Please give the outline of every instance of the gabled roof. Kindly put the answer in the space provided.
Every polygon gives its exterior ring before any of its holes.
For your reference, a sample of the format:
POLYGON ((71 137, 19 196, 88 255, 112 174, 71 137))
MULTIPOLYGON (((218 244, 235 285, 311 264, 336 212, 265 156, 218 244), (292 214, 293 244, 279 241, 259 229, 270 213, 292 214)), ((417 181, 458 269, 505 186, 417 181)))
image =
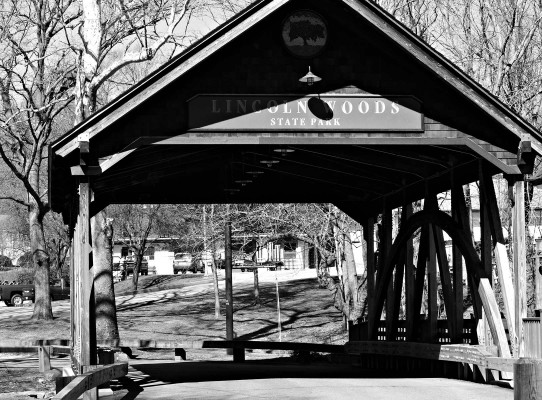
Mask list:
MULTIPOLYGON (((260 0, 255 3, 210 33, 117 98, 102 109, 52 144, 51 148, 54 155, 66 156, 77 148, 79 135, 87 133, 90 139, 133 109, 164 89, 167 85, 174 81, 268 16, 292 1, 284 0, 260 0)), ((374 27, 398 45, 412 54, 418 61, 445 81, 468 101, 475 105, 482 112, 492 118, 520 140, 531 140, 533 147, 538 154, 542 154, 542 136, 537 130, 437 51, 426 43, 379 6, 368 0, 334 0, 339 4, 346 5, 361 16, 374 27)))

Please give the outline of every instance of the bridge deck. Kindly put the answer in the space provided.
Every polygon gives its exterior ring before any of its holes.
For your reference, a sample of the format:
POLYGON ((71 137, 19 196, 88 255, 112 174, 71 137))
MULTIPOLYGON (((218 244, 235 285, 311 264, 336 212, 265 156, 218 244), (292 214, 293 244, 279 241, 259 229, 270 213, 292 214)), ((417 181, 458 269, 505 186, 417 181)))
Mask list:
POLYGON ((437 378, 391 377, 345 365, 308 365, 250 362, 242 364, 233 364, 228 362, 178 363, 142 360, 131 364, 128 376, 133 383, 132 390, 140 392, 133 398, 138 400, 175 398, 181 394, 185 399, 284 399, 379 399, 454 400, 474 399, 483 400, 512 400, 514 396, 513 390, 491 385, 482 385, 470 382, 437 378))

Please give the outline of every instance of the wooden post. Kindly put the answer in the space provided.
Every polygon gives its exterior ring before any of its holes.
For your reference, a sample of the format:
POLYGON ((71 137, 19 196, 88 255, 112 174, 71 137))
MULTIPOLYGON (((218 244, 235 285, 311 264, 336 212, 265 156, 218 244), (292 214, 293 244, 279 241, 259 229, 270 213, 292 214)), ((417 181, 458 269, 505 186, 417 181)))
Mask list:
POLYGON ((39 372, 45 372, 51 370, 50 357, 51 347, 47 346, 39 346, 38 348, 39 364, 39 372))
POLYGON ((375 310, 375 265, 374 242, 374 217, 369 217, 365 228, 366 252, 367 283, 368 313, 368 330, 369 334, 368 339, 372 340, 376 339, 372 335, 375 310))
POLYGON ((533 400, 542 398, 542 360, 529 358, 520 358, 514 365, 514 400, 533 400))
MULTIPOLYGON (((226 298, 226 340, 230 341, 234 339, 233 322, 233 298, 232 275, 232 259, 231 236, 231 222, 228 220, 225 225, 225 276, 226 298)), ((231 355, 233 354, 233 349, 228 349, 226 354, 231 355)))
POLYGON ((80 278, 79 277, 79 257, 75 257, 75 255, 80 253, 79 249, 78 234, 78 225, 79 217, 77 217, 73 234, 70 265, 71 270, 70 283, 71 284, 70 291, 71 319, 70 323, 71 345, 71 359, 73 372, 79 374, 81 370, 80 363, 80 348, 79 325, 79 300, 78 298, 80 294, 78 288, 80 278))
MULTIPOLYGON (((90 233, 90 208, 91 192, 89 178, 81 178, 79 186, 79 214, 77 232, 78 251, 75 255, 79 281, 76 284, 75 290, 78 291, 78 328, 80 351, 80 364, 83 369, 96 364, 96 347, 92 345, 95 340, 95 321, 91 320, 91 310, 94 306, 92 287, 93 285, 93 277, 90 270, 90 254, 91 250, 90 233)), ((94 400, 98 398, 98 388, 93 388, 84 393, 83 400, 94 400)))
POLYGON ((536 304, 535 309, 539 311, 542 316, 542 273, 539 271, 542 271, 542 266, 540 262, 540 258, 542 254, 542 239, 536 239, 535 253, 534 258, 535 256, 535 277, 536 299, 536 304))
POLYGON ((515 328, 517 337, 516 342, 518 357, 524 356, 525 352, 523 328, 523 318, 526 318, 527 313, 526 290, 526 254, 525 231, 524 183, 522 179, 514 183, 514 201, 512 215, 513 219, 512 223, 513 227, 513 239, 515 298, 515 328))

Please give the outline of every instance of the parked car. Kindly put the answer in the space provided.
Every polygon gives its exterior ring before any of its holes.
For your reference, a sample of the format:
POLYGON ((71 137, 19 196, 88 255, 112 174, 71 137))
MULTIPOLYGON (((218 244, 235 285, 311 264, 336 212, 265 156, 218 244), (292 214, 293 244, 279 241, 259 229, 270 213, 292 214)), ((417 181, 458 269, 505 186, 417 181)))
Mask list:
POLYGON ((242 272, 249 271, 249 272, 253 270, 255 268, 257 268, 257 265, 253 260, 245 258, 236 258, 238 259, 234 259, 232 264, 232 268, 241 269, 242 272))
MULTIPOLYGON (((130 275, 133 274, 135 263, 135 256, 130 255, 130 256, 123 257, 113 256, 113 277, 114 281, 123 280, 130 275)), ((140 275, 148 275, 148 262, 146 259, 142 259, 139 271, 140 275)))
POLYGON ((200 272, 204 272, 205 265, 201 257, 194 257, 189 253, 177 253, 174 255, 173 266, 173 270, 174 274, 178 274, 180 272, 184 274, 188 271, 195 273, 200 272))
MULTIPOLYGON (((0 285, 0 301, 4 301, 7 306, 22 306, 23 302, 29 300, 34 302, 35 298, 35 288, 33 284, 17 284, 13 282, 10 284, 4 284, 0 285)), ((66 299, 70 297, 70 289, 68 285, 60 286, 50 285, 50 293, 51 301, 66 299)))
POLYGON ((191 269, 192 263, 192 258, 191 254, 187 253, 177 253, 174 255, 173 266, 173 270, 174 274, 178 274, 180 271, 183 275, 184 274, 189 270, 191 269))
POLYGON ((121 257, 117 256, 113 256, 113 269, 112 273, 113 277, 113 282, 118 282, 126 279, 126 271, 123 265, 121 265, 121 257))

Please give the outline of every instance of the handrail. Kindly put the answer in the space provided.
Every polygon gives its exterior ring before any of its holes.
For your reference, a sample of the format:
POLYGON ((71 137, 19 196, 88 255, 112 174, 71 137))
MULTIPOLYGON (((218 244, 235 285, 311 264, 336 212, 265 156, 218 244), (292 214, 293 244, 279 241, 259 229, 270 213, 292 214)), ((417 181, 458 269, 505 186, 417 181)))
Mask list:
POLYGON ((111 380, 125 376, 128 372, 128 363, 118 363, 104 366, 96 366, 96 368, 91 371, 79 375, 72 380, 67 386, 54 396, 50 400, 76 400, 85 392, 95 388, 111 380))
POLYGON ((498 357, 488 351, 484 347, 468 345, 449 345, 429 344, 408 342, 350 341, 345 346, 346 352, 350 354, 366 354, 389 355, 432 360, 447 361, 474 364, 481 368, 496 370, 507 373, 512 373, 514 364, 518 359, 498 357))

